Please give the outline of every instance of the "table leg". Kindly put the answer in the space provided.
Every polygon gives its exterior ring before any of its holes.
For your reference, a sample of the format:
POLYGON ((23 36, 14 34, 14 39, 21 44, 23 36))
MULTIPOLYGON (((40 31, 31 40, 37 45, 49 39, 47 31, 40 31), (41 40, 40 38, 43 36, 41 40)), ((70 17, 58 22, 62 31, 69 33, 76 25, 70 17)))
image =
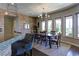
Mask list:
POLYGON ((51 39, 50 41, 51 38, 49 36, 49 47, 52 48, 51 45, 51 39))

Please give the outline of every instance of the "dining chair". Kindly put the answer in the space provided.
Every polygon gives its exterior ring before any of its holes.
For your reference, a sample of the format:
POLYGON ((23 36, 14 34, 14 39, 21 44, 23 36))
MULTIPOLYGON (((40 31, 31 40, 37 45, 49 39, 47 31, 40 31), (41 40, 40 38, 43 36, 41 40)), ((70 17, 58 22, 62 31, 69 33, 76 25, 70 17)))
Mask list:
POLYGON ((61 34, 59 32, 58 34, 53 36, 51 39, 51 45, 53 43, 54 45, 54 42, 57 46, 57 49, 60 45, 61 38, 61 34))
MULTIPOLYGON (((31 42, 29 43, 24 45, 24 47, 21 46, 16 48, 15 49, 14 53, 16 53, 12 56, 23 56, 27 55, 32 56, 32 43, 31 42)), ((23 44, 22 42, 21 44, 23 44)))
POLYGON ((40 34, 36 34, 35 32, 34 36, 34 40, 38 45, 40 41, 40 34))
POLYGON ((46 48, 48 40, 48 39, 46 35, 46 31, 43 32, 42 31, 40 36, 41 44, 44 43, 46 48))
POLYGON ((26 43, 24 48, 26 56, 27 55, 32 56, 32 46, 33 38, 33 34, 29 33, 28 32, 28 36, 27 39, 24 39, 25 44, 26 43))
POLYGON ((12 51, 12 56, 24 56, 28 54, 29 53, 31 54, 29 54, 31 57, 32 53, 32 42, 33 36, 30 34, 25 35, 25 38, 22 40, 17 41, 13 43, 12 43, 11 47, 12 51))
POLYGON ((11 51, 12 55, 13 56, 23 56, 25 52, 24 47, 25 43, 21 40, 20 40, 18 41, 17 41, 11 44, 11 49, 12 53, 11 51))

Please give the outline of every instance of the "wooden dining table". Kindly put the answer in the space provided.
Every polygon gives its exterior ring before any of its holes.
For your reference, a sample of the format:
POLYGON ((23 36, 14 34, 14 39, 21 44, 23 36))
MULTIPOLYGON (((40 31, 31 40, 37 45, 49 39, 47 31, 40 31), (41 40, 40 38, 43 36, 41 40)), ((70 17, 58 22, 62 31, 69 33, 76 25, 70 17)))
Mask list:
POLYGON ((46 33, 46 36, 49 40, 49 47, 52 48, 51 41, 52 40, 53 40, 56 35, 54 35, 50 33, 46 33))
POLYGON ((35 33, 38 34, 40 36, 41 35, 46 36, 47 39, 48 37, 49 44, 49 48, 52 48, 51 42, 51 38, 52 39, 55 37, 53 36, 57 36, 50 33, 43 33, 45 34, 39 33, 35 33))

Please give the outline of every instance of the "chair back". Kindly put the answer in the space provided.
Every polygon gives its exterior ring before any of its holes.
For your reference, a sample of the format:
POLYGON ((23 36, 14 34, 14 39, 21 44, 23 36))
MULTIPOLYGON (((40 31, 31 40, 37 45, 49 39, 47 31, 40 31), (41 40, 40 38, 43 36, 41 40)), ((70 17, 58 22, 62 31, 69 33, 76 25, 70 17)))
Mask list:
POLYGON ((57 31, 51 31, 51 34, 53 35, 57 34, 55 32, 57 31))
POLYGON ((40 35, 36 33, 34 35, 34 39, 39 39, 39 37, 40 35))
POLYGON ((58 33, 58 41, 60 44, 61 38, 61 33, 58 33))
POLYGON ((61 33, 58 33, 58 39, 61 39, 61 33))
POLYGON ((32 42, 33 38, 33 35, 29 33, 28 32, 25 36, 24 40, 26 40, 30 42, 32 42))

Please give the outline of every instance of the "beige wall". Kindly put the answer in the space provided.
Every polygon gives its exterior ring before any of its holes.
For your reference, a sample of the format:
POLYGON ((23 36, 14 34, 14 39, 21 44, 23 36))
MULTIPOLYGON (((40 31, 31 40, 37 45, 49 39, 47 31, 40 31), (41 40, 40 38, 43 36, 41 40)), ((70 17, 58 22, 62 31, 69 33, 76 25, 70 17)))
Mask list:
MULTIPOLYGON (((3 30, 4 31, 0 32, 0 42, 4 41, 12 37, 14 35, 12 34, 11 36, 11 32, 8 28, 12 26, 7 26, 8 25, 12 25, 13 29, 13 33, 15 30, 17 32, 21 32, 23 34, 32 32, 34 22, 35 18, 23 15, 18 13, 18 17, 15 18, 13 22, 14 22, 13 26, 11 23, 7 23, 10 22, 6 20, 8 19, 4 19, 4 10, 0 10, 1 14, 0 12, 0 28, 3 28, 3 30), (24 27, 24 23, 28 23, 30 25, 30 29, 28 30, 27 31, 24 27), (7 31, 5 30, 8 29, 7 31), (6 25, 6 28, 5 26, 6 25), (7 35, 8 35, 8 36, 7 37, 7 35)), ((12 16, 12 15, 11 14, 11 16, 12 16)), ((12 21, 11 20, 11 22, 12 22, 12 21)))
POLYGON ((15 17, 9 16, 4 16, 4 40, 7 40, 13 37, 14 35, 13 27, 14 25, 14 21, 15 17))
POLYGON ((27 16, 19 14, 18 17, 19 18, 15 20, 15 25, 16 23, 15 28, 14 30, 18 32, 21 32, 23 34, 32 32, 34 21, 35 19, 32 17, 27 16), (25 29, 24 26, 25 22, 26 23, 30 25, 30 29, 25 29))
POLYGON ((0 32, 0 42, 4 40, 4 17, 2 12, 0 12, 0 28, 2 28, 2 32, 0 32))

